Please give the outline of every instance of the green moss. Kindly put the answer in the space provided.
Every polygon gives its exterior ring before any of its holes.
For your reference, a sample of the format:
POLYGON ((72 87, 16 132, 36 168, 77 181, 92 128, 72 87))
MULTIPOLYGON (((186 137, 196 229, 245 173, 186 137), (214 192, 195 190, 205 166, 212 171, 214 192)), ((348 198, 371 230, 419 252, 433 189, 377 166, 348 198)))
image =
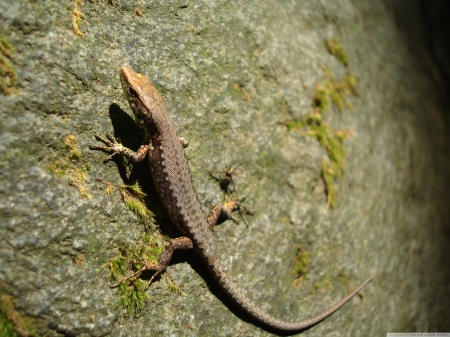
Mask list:
POLYGON ((67 154, 67 159, 71 160, 75 160, 77 161, 81 158, 81 154, 80 150, 77 145, 77 140, 75 136, 73 135, 69 135, 65 137, 63 141, 66 147, 69 151, 68 156, 67 154))
POLYGON ((318 111, 319 115, 324 113, 328 110, 330 103, 330 92, 329 87, 331 87, 330 83, 329 82, 325 82, 322 84, 316 84, 315 89, 313 105, 315 106, 318 111))
POLYGON ((57 176, 60 177, 64 176, 66 173, 67 168, 69 164, 65 159, 58 159, 47 165, 48 170, 57 176))
POLYGON ((306 278, 307 273, 308 253, 300 247, 298 247, 297 250, 296 261, 293 273, 294 273, 297 282, 302 279, 306 278))
POLYGON ((154 225, 154 213, 147 208, 145 204, 145 193, 143 193, 140 186, 136 183, 132 185, 119 185, 104 181, 101 181, 107 186, 106 190, 106 194, 110 195, 114 189, 119 190, 126 207, 136 215, 140 221, 146 225, 154 225))
POLYGON ((0 35, 0 92, 5 95, 10 95, 14 93, 14 86, 17 78, 15 70, 12 63, 14 59, 13 55, 14 49, 11 43, 7 39, 0 35))
MULTIPOLYGON (((116 306, 124 309, 129 313, 135 313, 141 310, 150 296, 146 291, 152 280, 146 282, 140 278, 142 274, 148 267, 156 264, 165 248, 162 238, 156 235, 144 234, 136 244, 127 244, 119 247, 119 254, 115 257, 111 259, 101 267, 100 271, 109 266, 109 277, 111 281, 116 282, 119 288, 118 292, 119 298, 116 306)), ((179 289, 175 282, 167 282, 167 286, 169 290, 178 292, 179 289)))
POLYGON ((153 222, 153 213, 149 210, 148 209, 142 201, 132 195, 128 193, 124 192, 123 194, 124 200, 126 207, 134 213, 138 218, 144 222, 153 222))
MULTIPOLYGON (((347 96, 351 94, 358 95, 356 87, 357 83, 356 77, 349 71, 341 80, 337 80, 335 76, 329 71, 327 67, 321 66, 327 78, 321 82, 316 84, 313 98, 312 111, 304 118, 300 120, 293 120, 286 123, 289 131, 301 130, 302 135, 306 135, 316 138, 327 153, 329 159, 322 162, 321 171, 321 175, 324 182, 327 196, 327 203, 326 208, 336 206, 336 190, 335 183, 336 179, 343 175, 345 171, 345 162, 346 152, 344 144, 345 139, 352 136, 351 131, 341 130, 332 130, 328 123, 324 122, 324 116, 332 106, 336 107, 338 111, 342 113, 345 108, 352 109, 352 105, 347 101, 347 96)), ((348 67, 348 61, 341 45, 339 44, 337 39, 327 41, 327 47, 331 53, 340 59, 343 64, 348 67)))
POLYGON ((76 136, 72 135, 68 135, 63 140, 64 146, 68 152, 65 157, 56 159, 47 166, 50 171, 59 177, 67 176, 70 185, 76 187, 81 195, 85 198, 91 199, 91 195, 87 191, 84 185, 86 178, 86 170, 90 170, 90 165, 80 162, 81 156, 81 152, 77 144, 76 136), (86 169, 79 166, 84 165, 86 169))
POLYGON ((115 307, 120 307, 125 309, 129 314, 138 312, 143 308, 150 296, 146 291, 146 282, 141 280, 137 280, 129 285, 122 283, 119 286, 119 299, 115 307))
POLYGON ((79 10, 79 9, 83 4, 81 0, 74 0, 73 3, 72 12, 72 16, 71 18, 73 30, 75 34, 79 36, 84 37, 85 35, 81 30, 79 26, 81 24, 83 15, 79 10))
POLYGON ((153 239, 151 235, 149 233, 145 233, 142 237, 142 239, 141 237, 143 243, 145 244, 149 244, 151 243, 153 239))
POLYGON ((316 138, 328 154, 329 160, 324 159, 322 163, 321 172, 322 178, 325 184, 327 199, 327 207, 335 207, 336 203, 336 190, 334 184, 335 180, 344 174, 345 170, 345 163, 346 151, 344 145, 344 139, 348 138, 351 134, 350 132, 342 130, 333 132, 330 126, 322 121, 322 115, 318 112, 313 112, 301 121, 288 123, 288 128, 293 129, 297 128, 303 130, 302 134, 316 138))
POLYGON ((349 62, 348 60, 348 56, 345 51, 338 38, 336 36, 335 38, 324 41, 327 48, 330 53, 331 54, 336 57, 337 60, 346 67, 348 67, 349 62))
POLYGON ((11 296, 7 295, 4 291, 0 289, 0 336, 10 337, 21 336, 38 336, 37 330, 34 323, 34 319, 29 317, 25 317, 20 314, 15 308, 15 299, 11 296))
POLYGON ((124 259, 120 258, 116 258, 111 261, 110 270, 110 275, 111 280, 115 281, 118 280, 119 276, 121 275, 125 275, 127 271, 127 269, 128 261, 124 259))
POLYGON ((9 320, 7 318, 4 313, 0 311, 0 336, 9 337, 16 337, 17 335, 14 329, 14 327, 13 323, 9 320))
POLYGON ((302 120, 290 120, 292 121, 287 121, 285 124, 287 127, 289 131, 293 131, 304 128, 306 125, 304 121, 302 120))
POLYGON ((351 73, 346 74, 340 81, 337 81, 333 75, 326 66, 322 66, 322 68, 327 77, 327 80, 323 81, 321 85, 328 89, 328 96, 327 98, 329 102, 338 108, 339 112, 343 112, 345 106, 352 110, 351 104, 346 99, 348 95, 353 94, 357 95, 356 86, 356 77, 351 73))

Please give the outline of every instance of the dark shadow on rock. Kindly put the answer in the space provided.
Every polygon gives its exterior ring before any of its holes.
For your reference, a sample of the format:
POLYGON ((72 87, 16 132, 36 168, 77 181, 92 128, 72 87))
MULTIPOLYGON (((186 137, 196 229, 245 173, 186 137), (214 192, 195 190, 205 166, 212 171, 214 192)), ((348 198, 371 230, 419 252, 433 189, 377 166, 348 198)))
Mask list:
POLYGON ((114 131, 114 135, 119 138, 123 145, 130 148, 130 149, 137 150, 142 143, 145 135, 145 132, 139 127, 131 116, 123 110, 116 104, 111 104, 109 110, 109 114, 112 124, 114 131))

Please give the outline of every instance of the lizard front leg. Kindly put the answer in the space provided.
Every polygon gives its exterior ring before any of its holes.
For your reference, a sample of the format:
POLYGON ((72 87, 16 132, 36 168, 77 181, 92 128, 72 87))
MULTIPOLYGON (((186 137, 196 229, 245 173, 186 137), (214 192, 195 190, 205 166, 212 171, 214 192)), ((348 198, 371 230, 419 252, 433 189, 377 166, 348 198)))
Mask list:
POLYGON ((107 139, 97 135, 94 137, 99 141, 103 142, 107 146, 89 146, 91 150, 101 150, 106 152, 111 153, 104 161, 106 162, 116 155, 121 155, 129 160, 134 163, 139 163, 145 158, 149 148, 149 144, 146 143, 140 146, 140 148, 136 152, 132 150, 125 147, 120 143, 109 133, 107 133, 107 139))
POLYGON ((147 287, 148 288, 155 277, 159 275, 166 270, 167 267, 170 262, 172 257, 175 250, 180 250, 191 249, 194 247, 193 243, 191 239, 187 237, 179 237, 171 240, 166 244, 165 249, 162 253, 157 264, 155 264, 146 270, 154 270, 155 273, 150 280, 147 287))

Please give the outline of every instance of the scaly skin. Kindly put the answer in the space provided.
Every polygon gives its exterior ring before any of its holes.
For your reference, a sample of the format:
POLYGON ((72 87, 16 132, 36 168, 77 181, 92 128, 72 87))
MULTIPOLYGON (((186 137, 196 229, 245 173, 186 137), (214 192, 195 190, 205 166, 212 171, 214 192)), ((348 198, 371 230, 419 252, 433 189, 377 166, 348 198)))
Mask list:
POLYGON ((120 76, 122 84, 134 113, 139 124, 145 129, 147 136, 145 142, 137 152, 125 148, 111 137, 109 141, 100 137, 95 137, 108 146, 96 147, 91 148, 104 150, 113 153, 110 157, 117 154, 122 155, 134 162, 139 162, 147 156, 153 180, 160 198, 172 222, 178 227, 185 237, 172 240, 167 244, 158 264, 149 264, 146 269, 156 271, 155 275, 159 274, 165 270, 175 249, 188 249, 193 248, 198 251, 212 274, 225 293, 231 298, 252 317, 271 328, 286 331, 298 331, 314 325, 330 315, 337 310, 360 290, 372 277, 366 280, 346 297, 328 309, 309 319, 296 322, 287 322, 274 318, 263 311, 243 294, 239 288, 227 275, 220 261, 216 246, 211 230, 221 214, 231 218, 231 212, 239 206, 236 202, 224 206, 218 205, 208 219, 204 217, 199 199, 194 186, 189 166, 183 148, 185 141, 177 136, 174 128, 167 114, 166 108, 161 96, 154 86, 150 79, 125 67, 120 70, 120 76))

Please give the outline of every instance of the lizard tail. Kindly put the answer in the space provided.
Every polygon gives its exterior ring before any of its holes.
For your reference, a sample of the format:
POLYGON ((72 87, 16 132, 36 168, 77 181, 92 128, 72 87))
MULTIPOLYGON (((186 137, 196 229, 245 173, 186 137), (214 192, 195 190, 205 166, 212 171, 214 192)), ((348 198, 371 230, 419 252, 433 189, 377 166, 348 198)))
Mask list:
POLYGON ((283 331, 297 331, 305 329, 314 325, 331 315, 341 307, 364 287, 369 282, 373 279, 374 275, 370 277, 361 284, 345 297, 341 300, 322 312, 311 318, 295 322, 288 322, 277 319, 269 315, 252 302, 240 291, 238 286, 227 276, 222 266, 216 266, 211 271, 221 287, 229 296, 233 300, 251 316, 263 324, 275 329, 283 331))

